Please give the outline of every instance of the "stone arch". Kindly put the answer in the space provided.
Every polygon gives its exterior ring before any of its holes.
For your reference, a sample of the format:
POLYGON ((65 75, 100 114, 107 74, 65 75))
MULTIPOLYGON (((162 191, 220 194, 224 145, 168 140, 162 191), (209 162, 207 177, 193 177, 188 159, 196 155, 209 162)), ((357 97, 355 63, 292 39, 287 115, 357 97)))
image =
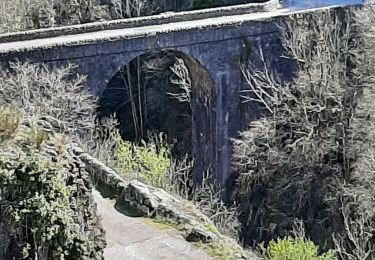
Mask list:
POLYGON ((214 96, 214 84, 206 68, 196 59, 180 51, 170 50, 163 50, 143 53, 121 67, 108 83, 100 98, 99 114, 105 117, 115 112, 120 122, 123 138, 134 141, 138 141, 140 137, 144 138, 147 130, 157 130, 168 133, 171 142, 174 138, 180 143, 175 145, 177 156, 181 156, 184 146, 195 160, 194 175, 199 182, 202 173, 213 165, 215 136, 214 96), (181 86, 172 82, 156 85, 154 77, 161 77, 161 80, 170 80, 170 76, 177 77, 170 69, 181 61, 189 74, 191 88, 190 103, 185 103, 177 100, 175 94, 180 93, 181 86), (152 66, 152 62, 159 59, 167 59, 160 70, 152 66), (151 67, 153 74, 145 71, 151 67), (157 120, 167 122, 152 122, 157 120), (138 119, 133 118, 136 113, 138 119))

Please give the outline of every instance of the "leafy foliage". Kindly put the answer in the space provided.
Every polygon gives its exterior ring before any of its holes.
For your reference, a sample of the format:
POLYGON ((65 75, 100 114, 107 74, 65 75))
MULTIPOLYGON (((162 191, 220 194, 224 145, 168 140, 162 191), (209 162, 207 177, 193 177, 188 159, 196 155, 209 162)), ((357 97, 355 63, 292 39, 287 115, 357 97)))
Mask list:
POLYGON ((166 144, 162 133, 155 138, 151 139, 155 141, 148 142, 142 141, 140 146, 138 146, 128 141, 124 141, 118 136, 116 147, 114 153, 116 160, 116 166, 123 174, 135 173, 139 174, 138 178, 142 181, 153 186, 165 188, 167 184, 167 180, 166 175, 170 166, 170 150, 166 144))
POLYGON ((311 241, 306 241, 302 238, 296 237, 298 238, 293 238, 289 236, 282 239, 277 239, 277 241, 271 241, 265 251, 265 256, 270 260, 329 260, 333 260, 335 259, 332 251, 330 251, 321 255, 318 254, 318 247, 311 241))
POLYGON ((7 142, 0 144, 0 189, 3 195, 0 201, 1 211, 1 220, 5 225, 10 242, 9 251, 10 256, 18 256, 24 258, 31 257, 35 259, 99 259, 104 242, 100 238, 100 232, 96 231, 97 220, 93 208, 89 206, 91 193, 84 193, 90 186, 84 169, 80 167, 80 161, 68 154, 59 154, 57 138, 43 136, 44 144, 30 142, 34 137, 35 131, 23 126, 19 126, 16 120, 13 128, 20 127, 19 134, 7 142))
POLYGON ((7 226, 15 229, 19 226, 24 225, 28 227, 23 233, 29 233, 32 239, 26 237, 26 241, 23 245, 23 258, 27 258, 30 254, 36 256, 38 251, 42 251, 47 244, 52 248, 52 255, 62 259, 72 250, 79 233, 79 226, 74 224, 73 214, 69 200, 72 190, 66 186, 61 168, 54 165, 50 162, 42 162, 39 156, 23 156, 22 157, 16 156, 13 157, 5 156, 0 157, 0 163, 1 171, 0 176, 2 185, 1 188, 6 190, 8 194, 7 198, 11 198, 11 202, 6 209, 4 219, 7 226))
POLYGON ((81 133, 91 133, 89 126, 94 123, 87 118, 85 129, 77 129, 79 125, 71 125, 82 115, 90 116, 95 110, 95 100, 85 91, 79 92, 82 88, 82 77, 73 78, 70 73, 72 68, 49 69, 36 65, 15 63, 10 71, 4 70, 0 72, 0 188, 2 195, 0 199, 0 230, 6 234, 5 252, 7 258, 48 259, 102 259, 102 251, 105 245, 104 235, 99 223, 91 195, 91 182, 82 162, 73 153, 67 145, 71 140, 65 133, 78 140, 81 133))
POLYGON ((0 141, 3 141, 8 138, 17 133, 16 132, 16 131, 20 125, 22 116, 20 111, 17 109, 13 107, 9 106, 1 106, 0 109, 0 141))

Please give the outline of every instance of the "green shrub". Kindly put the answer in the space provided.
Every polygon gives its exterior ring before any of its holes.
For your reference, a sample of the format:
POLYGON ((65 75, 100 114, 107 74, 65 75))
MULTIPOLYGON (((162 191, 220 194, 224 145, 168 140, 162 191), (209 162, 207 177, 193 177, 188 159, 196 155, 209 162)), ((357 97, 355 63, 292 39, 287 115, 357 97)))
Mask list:
MULTIPOLYGON (((58 157, 54 154, 53 150, 43 151, 35 146, 29 146, 27 138, 23 144, 19 139, 16 145, 0 146, 0 189, 2 195, 0 201, 1 212, 0 219, 6 228, 6 234, 9 242, 10 256, 20 259, 101 259, 102 250, 105 244, 103 234, 98 226, 95 210, 92 206, 90 184, 86 182, 87 177, 83 176, 84 170, 70 158, 58 157)), ((52 147, 56 140, 50 140, 48 146, 52 147)))
POLYGON ((267 248, 265 250, 265 255, 267 259, 274 260, 333 260, 334 258, 332 251, 328 251, 328 252, 321 255, 318 254, 318 247, 311 241, 306 241, 302 238, 293 238, 289 236, 282 239, 277 239, 277 241, 271 241, 267 248))
MULTIPOLYGON (((0 84, 0 105, 0 115, 0 226, 1 232, 5 237, 1 246, 0 259, 102 259, 103 249, 105 245, 105 238, 96 214, 96 209, 92 199, 91 191, 92 187, 88 174, 79 158, 75 157, 65 141, 66 136, 52 132, 53 128, 48 127, 49 123, 40 115, 32 114, 36 111, 42 111, 41 106, 34 103, 33 109, 27 109, 26 104, 31 106, 29 100, 19 95, 19 104, 12 96, 9 85, 0 84), (2 91, 6 89, 10 92, 2 91)), ((24 81, 24 87, 35 86, 24 81)), ((3 78, 0 74, 0 82, 4 84, 3 78)), ((18 73, 16 77, 22 77, 18 73)), ((35 98, 35 94, 30 96, 35 98)))
POLYGON ((71 247, 74 247, 74 241, 79 233, 79 227, 74 224, 73 213, 69 205, 69 197, 72 191, 65 185, 64 178, 64 173, 58 165, 54 165, 44 161, 36 156, 24 156, 17 158, 11 158, 8 156, 1 156, 0 161, 0 172, 1 188, 6 190, 9 197, 11 197, 10 204, 6 209, 4 218, 4 222, 9 226, 14 228, 10 235, 16 236, 16 231, 20 232, 19 226, 26 225, 24 237, 28 232, 33 239, 26 239, 22 246, 23 258, 36 255, 37 251, 41 250, 49 244, 53 246, 53 255, 63 259, 71 247))
POLYGON ((36 126, 32 126, 31 128, 26 130, 25 132, 26 138, 27 138, 29 143, 32 144, 36 145, 37 148, 40 148, 44 141, 48 140, 48 134, 40 129, 36 126))
POLYGON ((163 134, 160 134, 157 138, 153 138, 148 142, 142 141, 140 145, 136 145, 131 142, 122 140, 118 134, 114 153, 116 162, 116 168, 126 177, 137 178, 146 183, 153 186, 165 188, 167 184, 167 179, 166 174, 170 166, 170 150, 164 140, 163 134), (131 176, 136 172, 136 175, 131 176))
POLYGON ((22 116, 21 112, 17 109, 13 107, 9 106, 0 106, 0 140, 2 140, 10 137, 15 134, 20 125, 21 118, 22 116))

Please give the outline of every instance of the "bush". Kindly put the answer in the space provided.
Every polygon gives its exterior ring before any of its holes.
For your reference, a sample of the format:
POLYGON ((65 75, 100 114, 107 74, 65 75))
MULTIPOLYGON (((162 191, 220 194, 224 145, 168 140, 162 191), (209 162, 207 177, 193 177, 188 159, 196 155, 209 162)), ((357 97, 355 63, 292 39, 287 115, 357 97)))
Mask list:
MULTIPOLYGON (((246 92, 248 100, 257 102, 263 109, 261 117, 250 123, 248 130, 242 132, 239 138, 234 141, 233 169, 237 177, 236 195, 243 210, 244 235, 246 243, 253 245, 260 242, 288 236, 294 219, 303 219, 311 239, 325 250, 333 247, 332 233, 336 232, 341 233, 344 228, 340 212, 343 184, 353 177, 356 163, 364 150, 356 149, 367 140, 363 138, 354 138, 353 131, 357 131, 355 120, 362 121, 360 129, 368 133, 372 131, 367 122, 369 117, 363 117, 356 114, 358 104, 364 103, 364 91, 374 88, 367 82, 372 82, 368 58, 363 48, 363 39, 351 9, 339 9, 315 13, 294 15, 284 25, 283 40, 288 57, 294 60, 296 69, 293 80, 288 83, 282 81, 270 67, 270 61, 263 52, 258 53, 261 66, 254 64, 243 71, 248 84, 246 92), (352 144, 355 139, 358 143, 352 144)), ((369 172, 370 177, 375 173, 369 172)))
POLYGON ((375 79, 373 76, 375 74, 375 6, 368 6, 355 13, 355 18, 358 24, 357 31, 366 37, 361 38, 365 57, 361 62, 367 65, 359 68, 364 75, 371 75, 365 77, 363 92, 354 113, 353 120, 350 131, 351 138, 350 143, 352 151, 356 156, 356 160, 351 169, 352 171, 349 177, 343 185, 342 207, 340 211, 344 222, 344 231, 335 233, 335 246, 336 252, 340 259, 346 260, 367 259, 375 259, 375 181, 375 102, 375 79))
POLYGON ((88 135, 93 131, 95 124, 95 115, 97 104, 97 98, 84 87, 85 77, 75 74, 74 69, 77 68, 73 65, 62 67, 48 68, 38 64, 16 62, 10 64, 10 69, 6 69, 0 70, 0 105, 10 105, 20 108, 26 118, 37 118, 42 119, 50 125, 51 130, 69 135, 73 139, 77 140, 88 135))
MULTIPOLYGON (((22 257, 26 258, 30 256, 36 257, 39 253, 49 247, 51 247, 49 254, 60 259, 65 259, 69 254, 78 255, 71 250, 75 247, 76 239, 80 239, 79 234, 79 226, 75 225, 73 216, 75 215, 70 206, 70 197, 73 190, 66 185, 66 179, 67 175, 59 165, 55 165, 50 162, 42 160, 39 156, 34 156, 22 155, 21 157, 17 156, 12 157, 6 156, 1 156, 0 161, 0 169, 1 189, 6 191, 5 199, 9 199, 9 205, 5 209, 5 213, 2 217, 7 227, 10 227, 10 236, 13 238, 17 236, 24 237, 22 245, 22 257)), ((76 247, 73 251, 77 251, 76 247)))
POLYGON ((0 70, 0 223, 0 232, 6 234, 5 247, 7 254, 6 259, 18 258, 47 259, 101 259, 105 245, 104 234, 98 221, 95 205, 92 199, 92 184, 81 160, 75 156, 67 145, 74 139, 79 142, 81 135, 89 136, 94 125, 96 102, 92 95, 83 89, 83 77, 74 77, 72 66, 51 69, 35 64, 12 63, 10 70, 0 70))
POLYGON ((103 18, 110 19, 109 14, 105 10, 101 8, 100 1, 96 0, 63 0, 55 3, 54 7, 56 24, 57 26, 65 25, 82 24, 92 22, 99 20, 103 18))
POLYGON ((107 118, 100 126, 96 128, 95 136, 95 140, 91 140, 94 145, 88 147, 96 157, 106 161, 106 163, 115 169, 126 180, 138 179, 150 185, 162 188, 174 195, 191 201, 205 214, 213 221, 219 230, 221 232, 232 237, 238 238, 240 224, 238 220, 239 211, 237 205, 228 205, 223 200, 224 190, 210 177, 208 172, 204 173, 204 178, 199 185, 195 185, 192 176, 193 167, 194 163, 188 155, 177 160, 172 158, 171 151, 172 146, 166 143, 167 137, 161 133, 150 137, 148 142, 142 141, 139 146, 131 142, 122 140, 117 128, 118 122, 112 118, 107 118))
POLYGON ((119 135, 118 136, 114 154, 116 162, 116 168, 126 177, 134 178, 135 177, 148 184, 157 187, 166 188, 167 184, 167 173, 170 166, 170 150, 166 144, 165 139, 162 133, 160 135, 148 142, 142 141, 139 146, 127 141, 123 141, 119 135))
POLYGON ((312 242, 299 237, 295 238, 289 236, 282 239, 277 239, 277 241, 271 241, 264 253, 268 260, 333 260, 335 259, 332 251, 330 251, 321 255, 318 254, 318 247, 312 242))
POLYGON ((0 141, 5 141, 3 140, 7 139, 16 134, 16 130, 19 128, 21 121, 22 114, 19 110, 13 107, 9 106, 0 106, 0 141))
MULTIPOLYGON (((91 186, 88 174, 83 167, 81 162, 78 158, 74 157, 59 136, 49 136, 36 126, 28 127, 18 122, 20 113, 13 113, 13 129, 17 129, 17 133, 11 136, 7 136, 0 144, 0 214, 1 228, 5 227, 6 240, 7 254, 7 259, 15 258, 50 259, 101 259, 103 249, 105 245, 104 235, 96 216, 96 212, 91 196, 91 186)), ((0 108, 0 114, 4 111, 10 111, 6 108, 0 108)))

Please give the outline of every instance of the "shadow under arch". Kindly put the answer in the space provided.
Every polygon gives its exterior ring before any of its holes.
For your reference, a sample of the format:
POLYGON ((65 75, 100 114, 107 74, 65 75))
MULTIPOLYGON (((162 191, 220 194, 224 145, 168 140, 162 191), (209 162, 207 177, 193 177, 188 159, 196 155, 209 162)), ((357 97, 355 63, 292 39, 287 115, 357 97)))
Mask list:
POLYGON ((214 158, 215 129, 214 102, 214 84, 207 70, 195 59, 182 52, 173 50, 163 50, 144 53, 132 60, 117 72, 114 77, 110 80, 100 98, 99 117, 107 117, 115 113, 120 123, 120 132, 123 139, 136 142, 147 137, 147 132, 163 132, 167 134, 169 143, 175 142, 172 154, 178 158, 188 153, 194 160, 194 179, 200 183, 203 172, 210 169, 214 158), (190 85, 189 102, 186 101, 186 85, 190 85))

